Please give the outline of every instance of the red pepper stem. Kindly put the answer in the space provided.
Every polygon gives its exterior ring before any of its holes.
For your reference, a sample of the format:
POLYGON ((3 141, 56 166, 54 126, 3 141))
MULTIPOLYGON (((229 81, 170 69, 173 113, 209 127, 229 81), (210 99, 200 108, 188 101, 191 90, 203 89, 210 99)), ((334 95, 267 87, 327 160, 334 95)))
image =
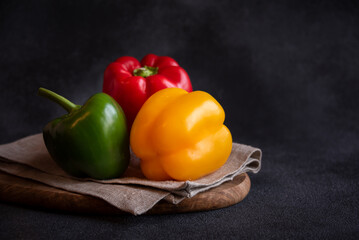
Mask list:
POLYGON ((63 107, 64 109, 70 113, 71 112, 74 110, 79 108, 80 106, 73 103, 67 99, 47 89, 43 88, 39 88, 38 93, 39 96, 42 96, 47 98, 63 107))
POLYGON ((158 73, 158 67, 157 67, 143 66, 145 67, 138 68, 133 71, 133 75, 135 76, 148 77, 154 75, 158 73))

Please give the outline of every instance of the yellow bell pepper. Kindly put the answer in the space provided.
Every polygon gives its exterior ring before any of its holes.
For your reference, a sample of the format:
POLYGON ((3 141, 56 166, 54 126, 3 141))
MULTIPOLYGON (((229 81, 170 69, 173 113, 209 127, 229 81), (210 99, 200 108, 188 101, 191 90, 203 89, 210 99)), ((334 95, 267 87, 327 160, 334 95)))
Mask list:
POLYGON ((196 91, 189 93, 183 89, 175 88, 168 88, 159 91, 151 96, 145 103, 140 110, 134 121, 130 135, 130 141, 131 147, 136 156, 141 159, 141 169, 146 178, 153 180, 194 180, 217 170, 225 163, 231 152, 232 146, 232 137, 230 132, 227 127, 223 124, 225 117, 224 111, 220 104, 208 93, 201 91, 196 91))

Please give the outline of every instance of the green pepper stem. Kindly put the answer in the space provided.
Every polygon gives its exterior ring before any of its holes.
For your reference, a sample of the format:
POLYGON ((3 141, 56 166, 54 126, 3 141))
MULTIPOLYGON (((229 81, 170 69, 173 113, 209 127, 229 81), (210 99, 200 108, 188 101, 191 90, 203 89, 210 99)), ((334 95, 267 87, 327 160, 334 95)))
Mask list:
POLYGON ((133 71, 133 75, 135 76, 148 77, 154 75, 158 73, 158 69, 160 68, 156 67, 144 66, 145 67, 138 68, 133 71))
POLYGON ((38 91, 38 95, 41 96, 45 97, 49 99, 63 107, 64 109, 70 113, 72 111, 79 108, 80 106, 75 104, 63 97, 47 89, 43 88, 40 87, 38 91))

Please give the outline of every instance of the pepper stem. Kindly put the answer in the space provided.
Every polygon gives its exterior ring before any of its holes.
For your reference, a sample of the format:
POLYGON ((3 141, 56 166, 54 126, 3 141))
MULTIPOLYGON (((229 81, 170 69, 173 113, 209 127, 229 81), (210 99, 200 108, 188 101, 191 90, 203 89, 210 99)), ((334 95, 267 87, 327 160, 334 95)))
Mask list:
POLYGON ((72 111, 79 108, 80 106, 75 104, 63 97, 47 89, 43 88, 40 87, 38 91, 38 95, 41 96, 45 97, 49 99, 63 107, 64 109, 70 113, 72 111))
POLYGON ((148 77, 154 75, 158 73, 158 67, 157 67, 143 66, 145 67, 138 68, 133 71, 133 75, 135 76, 148 77))

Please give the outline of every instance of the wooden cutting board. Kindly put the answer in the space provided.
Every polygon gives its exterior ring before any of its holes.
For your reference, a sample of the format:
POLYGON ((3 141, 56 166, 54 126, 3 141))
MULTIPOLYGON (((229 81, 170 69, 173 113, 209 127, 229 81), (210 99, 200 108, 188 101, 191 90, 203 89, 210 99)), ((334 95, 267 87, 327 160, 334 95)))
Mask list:
MULTIPOLYGON (((35 208, 55 210, 78 213, 101 214, 124 214, 126 213, 114 207, 103 200, 91 196, 74 193, 51 187, 41 183, 0 172, 0 201, 18 204, 35 208)), ((187 212, 202 211, 217 209, 227 207, 235 204, 243 200, 249 192, 251 183, 248 175, 245 173, 238 176, 232 181, 227 182, 217 187, 198 194, 194 197, 185 199, 176 205, 169 203, 163 200, 158 203, 149 211, 145 214, 161 214, 187 212)))

